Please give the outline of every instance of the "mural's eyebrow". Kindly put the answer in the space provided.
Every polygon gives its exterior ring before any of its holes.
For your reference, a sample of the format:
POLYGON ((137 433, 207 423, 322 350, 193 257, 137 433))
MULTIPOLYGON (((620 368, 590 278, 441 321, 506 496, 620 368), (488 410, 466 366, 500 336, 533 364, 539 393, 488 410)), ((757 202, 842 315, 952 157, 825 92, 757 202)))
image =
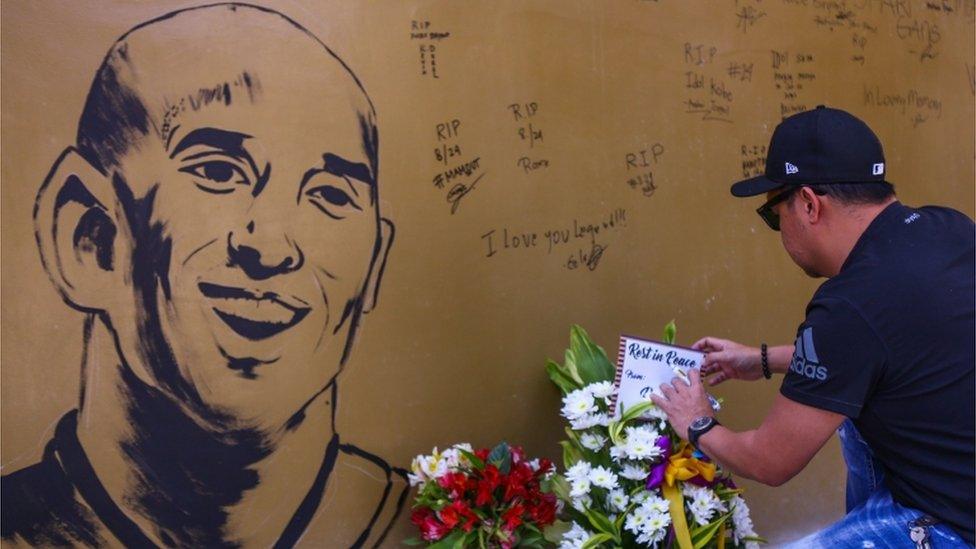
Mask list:
POLYGON ((331 153, 325 153, 323 156, 325 172, 341 177, 345 176, 350 177, 371 185, 375 185, 375 180, 369 169, 365 164, 361 163, 352 162, 331 153))
POLYGON ((179 141, 170 154, 171 159, 180 152, 195 145, 204 145, 219 149, 238 157, 246 156, 246 152, 243 147, 243 140, 252 136, 237 132, 215 128, 206 127, 196 129, 190 132, 179 141))

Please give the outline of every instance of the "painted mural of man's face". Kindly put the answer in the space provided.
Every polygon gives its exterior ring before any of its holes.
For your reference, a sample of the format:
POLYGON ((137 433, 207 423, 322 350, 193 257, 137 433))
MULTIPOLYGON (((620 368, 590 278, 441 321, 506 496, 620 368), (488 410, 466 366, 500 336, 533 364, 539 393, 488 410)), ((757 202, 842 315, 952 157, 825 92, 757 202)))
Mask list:
POLYGON ((392 224, 379 217, 375 134, 373 109, 352 73, 314 38, 256 10, 222 7, 175 24, 165 20, 135 31, 108 55, 83 117, 78 146, 89 146, 117 201, 113 224, 112 271, 126 273, 101 286, 99 295, 68 300, 83 308, 101 311, 113 328, 120 353, 138 379, 169 394, 190 409, 213 411, 256 426, 279 426, 332 381, 342 365, 361 313, 371 309, 392 235, 392 224), (137 127, 143 107, 146 131, 118 131, 111 110, 126 111, 137 127))

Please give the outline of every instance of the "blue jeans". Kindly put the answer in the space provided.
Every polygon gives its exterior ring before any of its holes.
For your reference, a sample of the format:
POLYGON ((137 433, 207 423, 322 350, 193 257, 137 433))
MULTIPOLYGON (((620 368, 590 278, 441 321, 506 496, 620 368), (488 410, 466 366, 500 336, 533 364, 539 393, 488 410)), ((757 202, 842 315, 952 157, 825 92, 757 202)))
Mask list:
POLYGON ((846 498, 847 515, 827 528, 788 545, 794 548, 835 548, 842 547, 928 549, 955 548, 968 548, 972 547, 948 526, 941 523, 930 524, 926 522, 924 512, 903 506, 894 501, 891 494, 884 484, 884 471, 849 418, 842 425, 838 431, 844 457, 848 467, 846 498))

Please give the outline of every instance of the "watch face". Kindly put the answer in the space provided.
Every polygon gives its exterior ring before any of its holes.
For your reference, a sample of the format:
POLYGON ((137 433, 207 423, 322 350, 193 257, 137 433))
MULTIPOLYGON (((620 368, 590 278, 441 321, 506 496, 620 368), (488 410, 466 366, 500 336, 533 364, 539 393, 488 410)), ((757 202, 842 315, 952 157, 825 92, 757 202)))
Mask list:
POLYGON ((700 430, 710 424, 713 418, 705 416, 706 417, 701 417, 697 418, 690 423, 690 428, 694 430, 700 430))

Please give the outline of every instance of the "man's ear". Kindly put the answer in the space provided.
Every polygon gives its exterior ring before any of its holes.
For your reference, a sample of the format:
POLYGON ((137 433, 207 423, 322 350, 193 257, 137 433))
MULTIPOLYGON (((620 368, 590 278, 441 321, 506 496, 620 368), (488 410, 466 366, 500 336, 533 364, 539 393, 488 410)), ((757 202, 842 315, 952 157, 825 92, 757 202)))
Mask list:
POLYGON ((107 295, 121 280, 116 271, 118 223, 115 195, 109 178, 93 166, 76 149, 68 147, 57 159, 40 189, 35 202, 34 217, 35 236, 43 265, 58 291, 69 305, 85 311, 99 311, 107 295))
POLYGON ((800 214, 811 224, 815 224, 819 222, 822 216, 824 203, 821 196, 817 195, 810 187, 802 187, 799 191, 797 200, 797 204, 800 208, 800 214))
POLYGON ((364 291, 363 313, 368 313, 375 308, 377 303, 381 279, 382 279, 388 255, 395 236, 395 225, 388 219, 384 218, 380 218, 379 225, 380 232, 377 244, 377 249, 370 269, 370 273, 364 291))

